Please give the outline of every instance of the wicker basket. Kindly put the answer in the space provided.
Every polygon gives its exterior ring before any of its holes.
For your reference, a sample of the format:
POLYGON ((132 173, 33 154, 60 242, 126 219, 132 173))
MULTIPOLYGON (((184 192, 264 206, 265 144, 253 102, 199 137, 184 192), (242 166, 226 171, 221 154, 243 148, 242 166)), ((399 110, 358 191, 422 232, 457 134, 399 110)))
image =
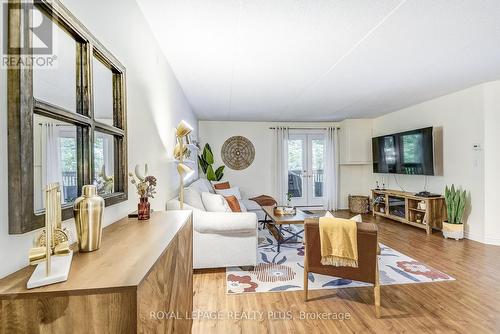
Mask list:
POLYGON ((365 214, 369 212, 370 207, 369 196, 349 195, 348 200, 349 205, 349 209, 352 213, 361 214, 365 214))

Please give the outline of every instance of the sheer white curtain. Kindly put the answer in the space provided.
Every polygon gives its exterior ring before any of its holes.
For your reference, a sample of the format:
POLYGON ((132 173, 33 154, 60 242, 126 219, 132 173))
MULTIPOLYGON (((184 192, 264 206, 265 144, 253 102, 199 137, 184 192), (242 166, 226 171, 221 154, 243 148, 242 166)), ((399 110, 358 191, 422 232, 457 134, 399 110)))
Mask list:
POLYGON ((276 192, 276 198, 275 198, 279 205, 284 205, 286 202, 286 195, 288 192, 288 149, 289 129, 286 127, 276 127, 274 131, 275 131, 276 153, 276 171, 275 178, 276 182, 275 186, 276 192))
POLYGON ((339 172, 338 163, 339 159, 338 140, 338 131, 336 127, 329 127, 326 132, 325 145, 326 143, 325 150, 325 191, 324 195, 325 201, 325 209, 330 210, 338 210, 338 188, 339 172))
MULTIPOLYGON (((60 135, 58 125, 48 123, 43 126, 42 139, 44 142, 44 148, 42 151, 42 187, 45 188, 50 183, 59 183, 61 187, 61 191, 63 195, 62 171, 61 164, 60 141, 59 142, 60 135)), ((61 200, 66 197, 61 196, 61 200)))

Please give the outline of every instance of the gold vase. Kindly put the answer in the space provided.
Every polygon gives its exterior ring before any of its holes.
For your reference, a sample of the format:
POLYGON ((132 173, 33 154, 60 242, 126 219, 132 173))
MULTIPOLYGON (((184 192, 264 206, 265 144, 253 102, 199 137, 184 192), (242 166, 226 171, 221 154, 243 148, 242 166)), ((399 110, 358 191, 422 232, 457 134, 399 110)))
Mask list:
POLYGON ((89 252, 97 250, 100 246, 102 231, 102 220, 104 208, 104 199, 98 195, 96 186, 92 185, 85 185, 82 189, 82 196, 75 200, 73 210, 76 227, 79 246, 79 250, 82 252, 89 252))

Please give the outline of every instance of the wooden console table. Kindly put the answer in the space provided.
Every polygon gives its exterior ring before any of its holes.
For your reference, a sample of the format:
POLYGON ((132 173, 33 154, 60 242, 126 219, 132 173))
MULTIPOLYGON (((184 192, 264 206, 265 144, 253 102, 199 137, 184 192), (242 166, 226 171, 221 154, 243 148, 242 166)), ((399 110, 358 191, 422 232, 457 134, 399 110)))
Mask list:
POLYGON ((150 221, 140 221, 127 218, 104 228, 100 250, 89 253, 75 253, 69 277, 66 282, 28 290, 26 284, 34 268, 28 267, 0 280, 0 333, 181 333, 190 333, 192 322, 191 318, 193 290, 192 275, 192 219, 190 211, 153 212, 150 221))
POLYGON ((378 204, 374 204, 372 212, 373 216, 380 216, 420 228, 425 229, 428 234, 432 233, 432 229, 442 230, 442 222, 447 219, 445 200, 443 196, 435 197, 423 197, 417 196, 413 193, 386 189, 387 190, 372 189, 372 198, 383 197, 384 201, 378 204), (424 201, 426 208, 421 210, 417 204, 424 201), (422 222, 417 222, 419 215, 422 222))

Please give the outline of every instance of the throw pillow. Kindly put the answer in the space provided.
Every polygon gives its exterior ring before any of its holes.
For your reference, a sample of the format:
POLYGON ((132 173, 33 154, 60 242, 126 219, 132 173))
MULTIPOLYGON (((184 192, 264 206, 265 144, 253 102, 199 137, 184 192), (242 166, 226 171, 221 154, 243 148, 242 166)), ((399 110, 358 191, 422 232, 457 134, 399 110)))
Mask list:
POLYGON ((213 186, 216 191, 218 190, 229 189, 230 187, 230 183, 226 181, 227 182, 217 183, 213 183, 213 186))
POLYGON ((189 185, 189 187, 194 189, 198 191, 201 195, 202 192, 209 192, 214 193, 214 191, 211 184, 208 180, 200 178, 189 185))
POLYGON ((239 189, 239 187, 231 187, 233 188, 223 189, 216 189, 216 193, 221 195, 225 197, 230 196, 234 196, 239 200, 243 199, 242 198, 241 193, 239 189))
POLYGON ((323 216, 326 217, 331 218, 335 218, 331 212, 330 211, 326 211, 325 215, 323 216))
POLYGON ((232 212, 242 212, 238 199, 233 195, 229 196, 224 196, 232 212))
POLYGON ((362 218, 361 214, 355 216, 351 218, 349 219, 352 220, 353 220, 360 223, 362 222, 362 218))
POLYGON ((188 187, 184 189, 184 203, 190 206, 200 210, 205 211, 205 207, 202 200, 200 192, 193 188, 188 187))
MULTIPOLYGON (((357 222, 362 222, 362 215, 360 214, 355 216, 351 218, 349 219, 352 220, 353 220, 357 222)), ((333 214, 329 211, 327 211, 324 216, 324 217, 335 218, 333 214)))
POLYGON ((209 192, 203 192, 201 195, 203 203, 205 207, 208 212, 231 212, 231 210, 227 203, 227 202, 222 195, 207 193, 209 192))
POLYGON ((248 212, 248 210, 242 200, 238 200, 240 207, 242 212, 248 212))

